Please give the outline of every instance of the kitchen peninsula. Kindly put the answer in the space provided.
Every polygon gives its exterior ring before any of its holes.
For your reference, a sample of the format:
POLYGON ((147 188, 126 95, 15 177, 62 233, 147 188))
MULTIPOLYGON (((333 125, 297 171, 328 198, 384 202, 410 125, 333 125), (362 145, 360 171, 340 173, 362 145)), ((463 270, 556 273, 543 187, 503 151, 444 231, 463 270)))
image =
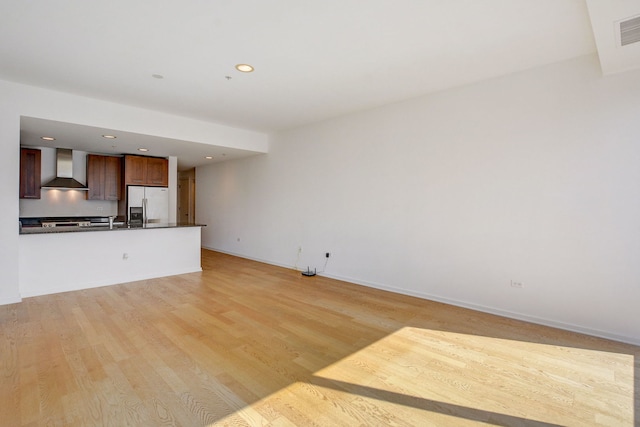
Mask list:
POLYGON ((21 280, 20 292, 22 297, 27 297, 62 292, 201 271, 200 259, 201 229, 199 225, 163 224, 149 224, 141 227, 79 227, 72 230, 51 228, 23 228, 20 233, 19 269, 21 280))

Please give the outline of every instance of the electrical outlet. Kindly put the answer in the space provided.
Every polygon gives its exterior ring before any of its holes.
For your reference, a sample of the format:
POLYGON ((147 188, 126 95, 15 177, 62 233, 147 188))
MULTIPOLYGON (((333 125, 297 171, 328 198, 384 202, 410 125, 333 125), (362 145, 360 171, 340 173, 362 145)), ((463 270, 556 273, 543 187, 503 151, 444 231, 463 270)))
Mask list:
POLYGON ((326 252, 325 257, 328 258, 330 257, 330 253, 328 252, 326 252))
POLYGON ((123 253, 122 257, 123 261, 124 261, 128 260, 129 256, 128 253, 123 253))
POLYGON ((523 283, 517 281, 511 280, 510 285, 513 288, 518 288, 520 289, 524 287, 523 283))

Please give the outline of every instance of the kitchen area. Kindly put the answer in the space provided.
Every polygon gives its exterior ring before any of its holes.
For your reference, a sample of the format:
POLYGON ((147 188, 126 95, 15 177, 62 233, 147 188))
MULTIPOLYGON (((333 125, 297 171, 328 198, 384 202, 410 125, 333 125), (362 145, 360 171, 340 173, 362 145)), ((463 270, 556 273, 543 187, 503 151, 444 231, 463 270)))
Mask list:
POLYGON ((89 152, 64 147, 65 143, 57 140, 52 136, 42 135, 42 145, 20 145, 19 248, 20 294, 24 297, 55 293, 200 271, 201 224, 177 221, 176 206, 177 159, 127 153, 89 152))
MULTIPOLYGON (((201 271, 201 246, 207 233, 211 233, 211 219, 207 219, 205 227, 154 228, 155 224, 144 227, 116 228, 92 227, 90 231, 76 231, 37 233, 20 227, 20 218, 104 217, 117 216, 114 222, 125 221, 117 200, 87 200, 83 190, 41 190, 41 199, 20 199, 20 148, 42 148, 40 185, 55 177, 56 148, 73 148, 73 174, 75 179, 86 185, 86 156, 93 154, 120 157, 125 154, 164 158, 169 162, 169 223, 185 222, 178 218, 180 174, 209 165, 267 153, 269 147, 268 134, 240 129, 186 117, 0 80, 0 142, 4 155, 0 157, 0 198, 3 208, 0 212, 0 267, 2 274, 0 289, 0 305, 16 303, 27 297, 201 271), (54 141, 42 140, 43 136, 54 137, 54 141), (115 140, 102 135, 117 136, 115 140), (147 153, 138 149, 147 147, 147 153)), ((198 185, 198 192, 207 193, 206 184, 198 185)), ((185 183, 195 183, 195 175, 190 179, 183 179, 185 183)), ((207 208, 200 202, 198 210, 207 208)), ((181 275, 176 280, 188 280, 181 275)))
POLYGON ((20 225, 25 233, 57 232, 92 227, 127 228, 170 223, 168 159, 133 155, 123 155, 119 156, 83 153, 64 148, 34 147, 21 147, 20 170, 20 225))

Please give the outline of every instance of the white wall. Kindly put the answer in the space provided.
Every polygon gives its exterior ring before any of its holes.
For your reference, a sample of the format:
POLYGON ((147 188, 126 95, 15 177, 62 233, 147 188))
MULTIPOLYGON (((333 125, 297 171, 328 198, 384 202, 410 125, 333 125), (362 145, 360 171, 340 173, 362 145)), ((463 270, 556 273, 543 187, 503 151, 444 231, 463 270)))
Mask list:
POLYGON ((19 158, 20 154, 19 147, 20 130, 19 128, 20 118, 19 114, 5 98, 5 93, 0 87, 0 148, 3 152, 0 156, 0 198, 0 261, 1 278, 0 283, 0 305, 20 301, 18 269, 18 234, 19 230, 18 219, 19 181, 19 158))
POLYGON ((325 251, 332 253, 325 275, 346 280, 640 344, 640 225, 640 71, 601 78, 596 58, 589 56, 524 72, 273 135, 269 154, 197 169, 197 221, 209 224, 203 231, 203 246, 281 265, 323 268, 325 251), (511 279, 525 284, 521 290, 510 286, 511 279), (296 262, 298 246, 303 246, 302 257, 296 262))
POLYGON ((0 270, 2 274, 0 284, 0 304, 20 301, 20 281, 18 264, 19 170, 19 138, 20 116, 26 116, 131 132, 197 142, 266 153, 268 146, 267 136, 261 133, 243 130, 139 108, 12 83, 0 80, 0 148, 2 152, 0 159, 0 235, 0 270))

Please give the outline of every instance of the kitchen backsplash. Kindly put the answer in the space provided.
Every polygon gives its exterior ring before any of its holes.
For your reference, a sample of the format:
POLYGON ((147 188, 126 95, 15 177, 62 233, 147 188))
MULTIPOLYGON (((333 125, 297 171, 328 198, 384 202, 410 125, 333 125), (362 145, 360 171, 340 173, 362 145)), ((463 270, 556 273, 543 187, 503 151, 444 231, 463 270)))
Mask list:
POLYGON ((21 199, 19 203, 19 217, 50 217, 73 216, 106 216, 117 215, 117 201, 89 201, 85 200, 85 192, 76 190, 43 190, 41 199, 37 200, 25 199, 21 199))
MULTIPOLYGON (((40 199, 19 199, 19 217, 51 217, 74 216, 106 216, 117 215, 117 201, 92 201, 86 200, 85 191, 73 190, 42 190, 40 199)), ((48 182, 55 177, 56 159, 56 152, 54 148, 46 147, 36 147, 41 149, 41 179, 43 183, 48 182)), ((82 183, 86 184, 86 152, 74 150, 73 155, 73 177, 82 183)))

